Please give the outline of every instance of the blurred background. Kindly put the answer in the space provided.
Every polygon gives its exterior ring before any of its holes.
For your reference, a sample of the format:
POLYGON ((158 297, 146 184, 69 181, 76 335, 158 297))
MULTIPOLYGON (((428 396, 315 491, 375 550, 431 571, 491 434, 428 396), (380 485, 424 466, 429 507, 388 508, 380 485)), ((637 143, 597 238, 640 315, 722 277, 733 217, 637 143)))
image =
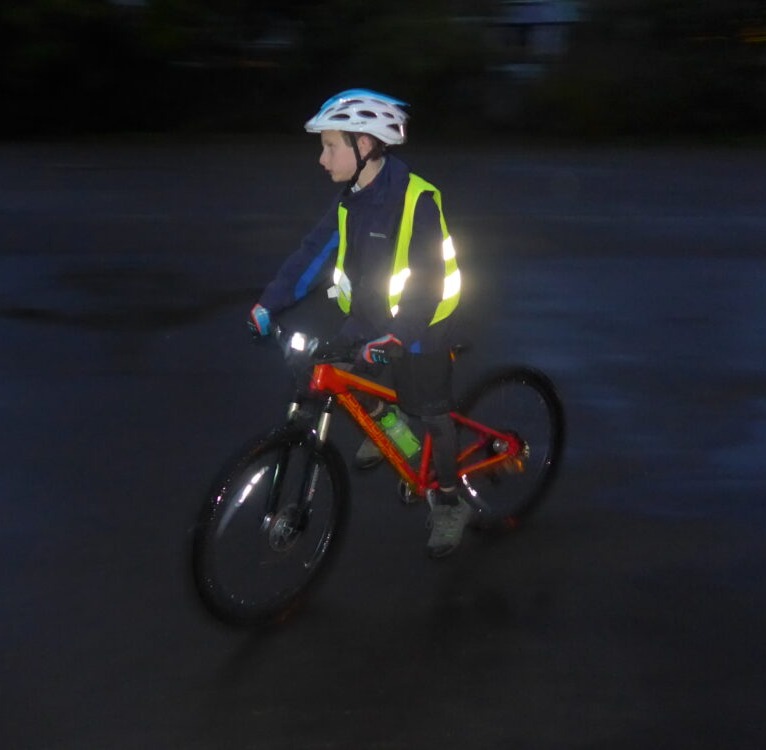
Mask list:
POLYGON ((0 134, 8 136, 144 131, 295 131, 329 94, 352 85, 377 88, 411 101, 419 133, 482 130, 591 138, 666 134, 739 136, 762 132, 766 121, 766 2, 760 0, 416 0, 363 1, 247 0, 5 0, 0 8, 0 89, 3 112, 0 134))
MULTIPOLYGON (((0 0, 0 593, 0 739, 9 750, 483 749, 565 750, 766 749, 766 211, 766 0, 613 0, 516 2, 444 0, 0 0), (280 420, 290 386, 276 348, 254 346, 243 323, 253 302, 338 190, 316 164, 318 139, 303 135, 303 123, 332 92, 369 85, 412 102, 413 170, 440 186, 465 275, 462 301, 472 352, 456 374, 459 389, 487 367, 518 360, 543 369, 556 382, 567 409, 568 441, 560 477, 540 513, 523 533, 498 540, 471 533, 459 554, 437 565, 425 557, 425 508, 399 504, 392 473, 353 474, 354 507, 338 567, 295 620, 268 636, 221 629, 204 614, 190 585, 189 548, 195 517, 217 469, 249 438, 280 420)), ((339 419, 335 437, 348 457, 360 437, 339 419)), ((319 317, 320 288, 316 306, 299 312, 313 325, 319 317)))

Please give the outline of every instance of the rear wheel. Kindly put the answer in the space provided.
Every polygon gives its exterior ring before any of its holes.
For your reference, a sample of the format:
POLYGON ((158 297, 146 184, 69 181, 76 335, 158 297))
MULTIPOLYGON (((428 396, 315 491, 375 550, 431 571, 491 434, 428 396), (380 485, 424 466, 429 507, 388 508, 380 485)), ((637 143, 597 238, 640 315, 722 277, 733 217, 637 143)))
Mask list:
POLYGON ((459 473, 467 491, 466 496, 475 502, 477 525, 487 528, 512 528, 539 505, 556 473, 563 449, 565 428, 563 407, 552 383, 543 373, 528 367, 511 367, 487 375, 474 385, 458 402, 458 414, 503 434, 492 434, 458 421, 458 435, 461 457, 459 473), (463 468, 484 464, 483 468, 463 474, 463 468))
POLYGON ((310 433, 287 428, 258 443, 233 465, 216 484, 198 519, 193 544, 193 567, 196 586, 204 604, 217 618, 232 624, 267 624, 284 618, 296 605, 308 587, 324 569, 344 524, 348 493, 346 470, 340 455, 332 445, 316 446, 310 433))

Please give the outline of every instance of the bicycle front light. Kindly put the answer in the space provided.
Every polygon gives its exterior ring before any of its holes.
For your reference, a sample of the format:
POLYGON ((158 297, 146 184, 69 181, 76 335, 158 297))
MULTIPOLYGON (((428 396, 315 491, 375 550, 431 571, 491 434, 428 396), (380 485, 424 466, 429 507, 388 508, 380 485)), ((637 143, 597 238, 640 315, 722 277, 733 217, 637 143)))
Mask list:
POLYGON ((289 343, 289 347, 293 352, 311 354, 316 350, 319 342, 317 338, 311 338, 305 334, 300 332, 296 332, 292 334, 289 343))

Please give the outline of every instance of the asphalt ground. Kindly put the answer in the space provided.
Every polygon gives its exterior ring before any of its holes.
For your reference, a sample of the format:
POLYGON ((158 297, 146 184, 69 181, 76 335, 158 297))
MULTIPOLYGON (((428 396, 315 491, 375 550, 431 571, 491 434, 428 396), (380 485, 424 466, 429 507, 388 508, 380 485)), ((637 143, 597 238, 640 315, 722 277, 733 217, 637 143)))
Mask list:
MULTIPOLYGON (((312 141, 223 139, 200 141, 135 140, 0 145, 0 406, 2 417, 0 624, 3 648, 0 729, 4 747, 23 750, 292 748, 749 749, 766 745, 764 496, 766 432, 766 152, 745 150, 660 148, 527 149, 498 143, 404 151, 415 170, 440 185, 465 270, 464 331, 474 348, 458 373, 458 388, 495 363, 526 362, 549 373, 566 405, 569 430, 563 470, 540 512, 519 532, 497 539, 471 533, 457 555, 437 563, 425 557, 425 511, 397 502, 394 477, 385 469, 352 477, 353 513, 337 566, 300 612, 275 632, 257 634, 220 627, 200 608, 190 583, 189 540, 194 518, 217 469, 245 439, 279 421, 288 385, 277 351, 251 344, 242 322, 260 290, 332 196, 312 141)), ((314 325, 330 312, 314 299, 295 319, 314 325)), ((358 438, 342 428, 337 437, 347 456, 358 438)))

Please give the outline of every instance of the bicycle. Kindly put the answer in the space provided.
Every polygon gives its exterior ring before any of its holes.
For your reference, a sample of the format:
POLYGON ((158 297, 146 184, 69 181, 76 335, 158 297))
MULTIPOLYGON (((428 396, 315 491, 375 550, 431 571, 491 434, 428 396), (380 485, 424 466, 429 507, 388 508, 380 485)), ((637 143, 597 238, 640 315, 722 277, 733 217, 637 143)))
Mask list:
MULTIPOLYGON (((359 349, 328 350, 301 333, 288 334, 276 326, 274 334, 288 358, 303 357, 310 373, 308 389, 299 389, 288 405, 286 423, 254 441, 221 472, 199 514, 192 544, 194 582, 204 605, 218 620, 237 625, 266 625, 284 620, 328 566, 344 527, 350 494, 348 472, 343 456, 328 438, 336 402, 378 447, 386 460, 399 476, 399 498, 406 504, 427 500, 436 487, 431 467, 432 441, 425 433, 419 457, 407 460, 376 421, 363 408, 353 392, 365 392, 394 405, 396 391, 342 368, 343 363, 352 363, 359 349)), ((464 394, 451 414, 459 435, 458 472, 464 495, 473 508, 472 526, 486 530, 513 530, 539 505, 554 478, 562 454, 565 428, 563 406, 550 379, 540 371, 526 366, 506 366, 481 376, 464 394)))

